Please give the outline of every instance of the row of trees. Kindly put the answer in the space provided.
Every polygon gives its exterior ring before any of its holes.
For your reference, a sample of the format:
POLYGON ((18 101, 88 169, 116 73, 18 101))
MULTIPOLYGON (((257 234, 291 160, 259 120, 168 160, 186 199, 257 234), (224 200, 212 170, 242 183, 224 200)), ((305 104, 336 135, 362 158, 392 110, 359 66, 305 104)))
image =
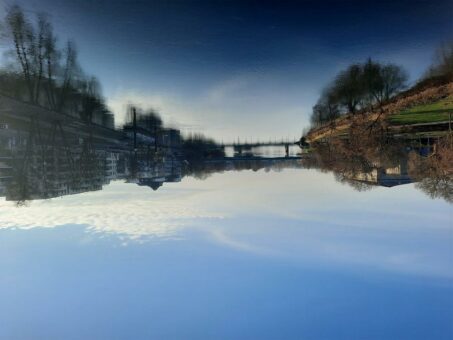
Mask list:
POLYGON ((391 97, 400 91, 405 88, 408 77, 407 74, 403 68, 394 64, 382 64, 369 59, 365 63, 359 64, 353 64, 338 74, 335 78, 323 91, 317 103, 313 108, 311 119, 312 126, 318 126, 334 120, 343 114, 349 113, 353 115, 359 111, 364 109, 368 109, 374 106, 381 108, 384 102, 388 101, 391 97))
POLYGON ((0 71, 0 91, 5 94, 27 102, 45 107, 49 109, 78 116, 88 122, 92 121, 95 114, 105 115, 108 111, 101 93, 101 86, 95 77, 86 75, 81 68, 77 60, 77 50, 74 42, 68 41, 60 48, 52 25, 45 14, 38 14, 34 20, 30 20, 24 13, 21 7, 16 5, 11 7, 8 11, 2 27, 2 37, 8 42, 10 49, 7 54, 10 58, 10 65, 0 71))
MULTIPOLYGON (((343 114, 350 114, 354 115, 360 112, 369 112, 373 107, 382 111, 382 105, 406 87, 408 77, 406 71, 400 66, 393 64, 384 64, 368 59, 366 62, 352 65, 337 74, 333 81, 324 89, 312 112, 311 119, 311 127, 316 127, 333 121, 343 114)), ((453 81, 453 42, 442 44, 436 51, 433 63, 414 87, 414 89, 436 84, 442 84, 453 81)))
POLYGON ((182 149, 184 156, 189 162, 211 158, 221 158, 225 156, 223 148, 218 144, 216 143, 214 139, 207 137, 200 133, 196 133, 194 134, 190 134, 182 139, 182 149))

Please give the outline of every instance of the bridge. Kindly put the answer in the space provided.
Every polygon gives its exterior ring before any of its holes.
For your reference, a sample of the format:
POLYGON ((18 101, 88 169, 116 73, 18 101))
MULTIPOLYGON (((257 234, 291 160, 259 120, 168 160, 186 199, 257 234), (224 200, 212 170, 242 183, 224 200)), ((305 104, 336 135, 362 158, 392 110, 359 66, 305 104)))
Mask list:
POLYGON ((302 148, 303 144, 302 141, 296 139, 290 140, 286 139, 286 140, 282 139, 279 141, 275 140, 250 142, 241 143, 240 141, 231 143, 222 143, 220 146, 223 148, 233 148, 237 153, 241 154, 243 150, 251 150, 252 148, 265 147, 284 147, 286 156, 289 156, 289 146, 293 145, 297 145, 302 148))
POLYGON ((221 146, 224 147, 242 147, 246 148, 263 147, 281 146, 290 145, 300 145, 300 140, 294 139, 290 140, 286 139, 286 140, 282 139, 278 141, 277 140, 271 141, 272 140, 266 141, 245 142, 241 143, 240 141, 236 142, 228 143, 222 143, 221 146))

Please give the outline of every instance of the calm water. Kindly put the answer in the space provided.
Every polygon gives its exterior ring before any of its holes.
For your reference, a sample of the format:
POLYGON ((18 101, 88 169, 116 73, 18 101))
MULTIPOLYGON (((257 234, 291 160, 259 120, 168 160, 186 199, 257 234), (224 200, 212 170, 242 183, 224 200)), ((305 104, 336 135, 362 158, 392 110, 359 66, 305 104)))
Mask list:
POLYGON ((166 183, 158 191, 122 181, 113 181, 102 190, 46 200, 37 200, 20 207, 9 201, 0 200, 0 338, 7 339, 370 339, 451 339, 453 335, 453 244, 452 205, 442 199, 431 199, 411 183, 390 188, 378 186, 372 190, 360 192, 335 180, 332 174, 308 169, 283 167, 277 171, 268 169, 217 172, 203 180, 185 176, 180 183, 166 183))

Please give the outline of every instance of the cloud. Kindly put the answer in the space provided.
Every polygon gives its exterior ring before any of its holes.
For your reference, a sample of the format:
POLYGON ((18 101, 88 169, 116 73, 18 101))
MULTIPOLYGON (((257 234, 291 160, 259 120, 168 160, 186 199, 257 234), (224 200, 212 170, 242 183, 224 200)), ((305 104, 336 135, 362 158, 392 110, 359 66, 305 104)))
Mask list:
POLYGON ((211 88, 207 92, 206 97, 209 102, 215 103, 219 103, 226 104, 224 102, 232 99, 237 96, 241 96, 242 93, 250 90, 251 81, 249 76, 245 74, 227 79, 217 84, 211 88))
POLYGON ((202 208, 191 203, 191 197, 196 194, 189 192, 178 192, 178 196, 165 194, 157 196, 148 188, 118 182, 114 182, 102 191, 70 196, 49 200, 32 201, 30 207, 18 208, 11 202, 0 202, 0 228, 15 228, 28 229, 38 227, 52 228, 67 224, 88 225, 90 230, 103 233, 111 233, 125 236, 131 239, 146 237, 158 237, 163 238, 176 237, 180 229, 191 224, 192 220, 215 219, 223 218, 223 215, 207 211, 202 208))
POLYGON ((203 182, 189 177, 177 184, 167 184, 157 192, 131 184, 115 182, 108 186, 103 191, 65 197, 48 201, 35 201, 27 208, 16 208, 9 202, 0 202, 0 228, 16 228, 27 229, 39 227, 53 228, 68 224, 88 225, 91 232, 115 235, 126 241, 130 240, 141 241, 151 238, 179 239, 188 235, 185 231, 191 228, 200 232, 195 235, 205 235, 207 239, 236 251, 244 252, 260 256, 278 258, 289 262, 339 266, 377 268, 399 272, 448 277, 453 277, 451 262, 451 217, 449 213, 451 206, 441 200, 434 201, 416 191, 413 185, 390 189, 382 187, 364 194, 335 182, 331 174, 323 174, 310 170, 286 170, 281 172, 247 171, 214 175, 203 182))
POLYGON ((258 255, 268 255, 274 254, 275 256, 275 251, 273 251, 268 247, 260 247, 249 242, 246 242, 242 240, 237 239, 233 236, 229 235, 225 230, 217 229, 211 229, 207 231, 210 235, 213 241, 233 249, 246 252, 251 253, 258 255))
POLYGON ((302 94, 286 92, 278 93, 264 83, 272 83, 272 79, 262 79, 273 77, 270 75, 239 74, 222 80, 200 90, 195 94, 177 94, 169 92, 149 93, 145 90, 130 89, 123 91, 118 91, 109 96, 107 103, 111 110, 115 112, 117 125, 121 125, 124 121, 127 104, 134 103, 145 108, 153 107, 161 113, 165 123, 181 128, 182 132, 202 132, 219 140, 232 141, 241 138, 265 139, 274 138, 299 138, 303 126, 308 122, 303 113, 303 102, 308 102, 302 94))

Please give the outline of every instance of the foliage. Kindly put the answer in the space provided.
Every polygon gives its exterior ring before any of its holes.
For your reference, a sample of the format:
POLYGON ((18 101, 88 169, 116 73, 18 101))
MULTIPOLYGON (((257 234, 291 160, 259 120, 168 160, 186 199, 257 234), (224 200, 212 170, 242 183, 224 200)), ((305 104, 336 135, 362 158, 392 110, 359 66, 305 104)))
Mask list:
POLYGON ((375 104, 381 109, 383 104, 406 86, 407 76, 406 72, 399 66, 392 64, 380 64, 369 59, 365 63, 359 64, 353 64, 338 74, 322 93, 317 103, 313 108, 311 119, 311 123, 314 127, 334 122, 340 115, 349 113, 353 115, 362 110, 372 109, 375 104))
POLYGON ((447 42, 449 43, 444 43, 436 50, 433 64, 431 66, 426 73, 424 77, 426 79, 440 77, 446 77, 449 81, 453 81, 453 41, 447 42))
POLYGON ((133 125, 134 119, 134 110, 135 114, 136 122, 137 126, 148 130, 154 132, 159 129, 163 126, 163 122, 158 111, 152 108, 145 111, 135 105, 131 105, 128 110, 125 124, 130 126, 133 125))
POLYGON ((453 158, 452 135, 442 138, 435 144, 433 153, 427 157, 423 157, 419 154, 415 152, 412 152, 409 157, 409 173, 415 180, 419 181, 416 186, 426 193, 432 198, 442 198, 449 202, 453 202, 453 158))
POLYGON ((0 71, 0 92, 9 96, 62 113, 70 114, 89 122, 94 121, 95 114, 101 117, 98 121, 104 121, 103 116, 108 113, 101 91, 99 83, 94 77, 85 75, 78 63, 77 56, 77 49, 75 43, 71 41, 66 42, 61 49, 58 45, 58 39, 54 32, 53 27, 46 15, 39 13, 33 21, 28 18, 20 6, 15 5, 8 10, 3 25, 7 40, 10 46, 10 55, 14 56, 12 67, 0 71))
POLYGON ((223 148, 219 145, 212 139, 208 138, 201 134, 191 134, 186 137, 183 140, 182 146, 185 157, 189 160, 199 159, 206 158, 220 158, 224 157, 224 152, 223 148))

